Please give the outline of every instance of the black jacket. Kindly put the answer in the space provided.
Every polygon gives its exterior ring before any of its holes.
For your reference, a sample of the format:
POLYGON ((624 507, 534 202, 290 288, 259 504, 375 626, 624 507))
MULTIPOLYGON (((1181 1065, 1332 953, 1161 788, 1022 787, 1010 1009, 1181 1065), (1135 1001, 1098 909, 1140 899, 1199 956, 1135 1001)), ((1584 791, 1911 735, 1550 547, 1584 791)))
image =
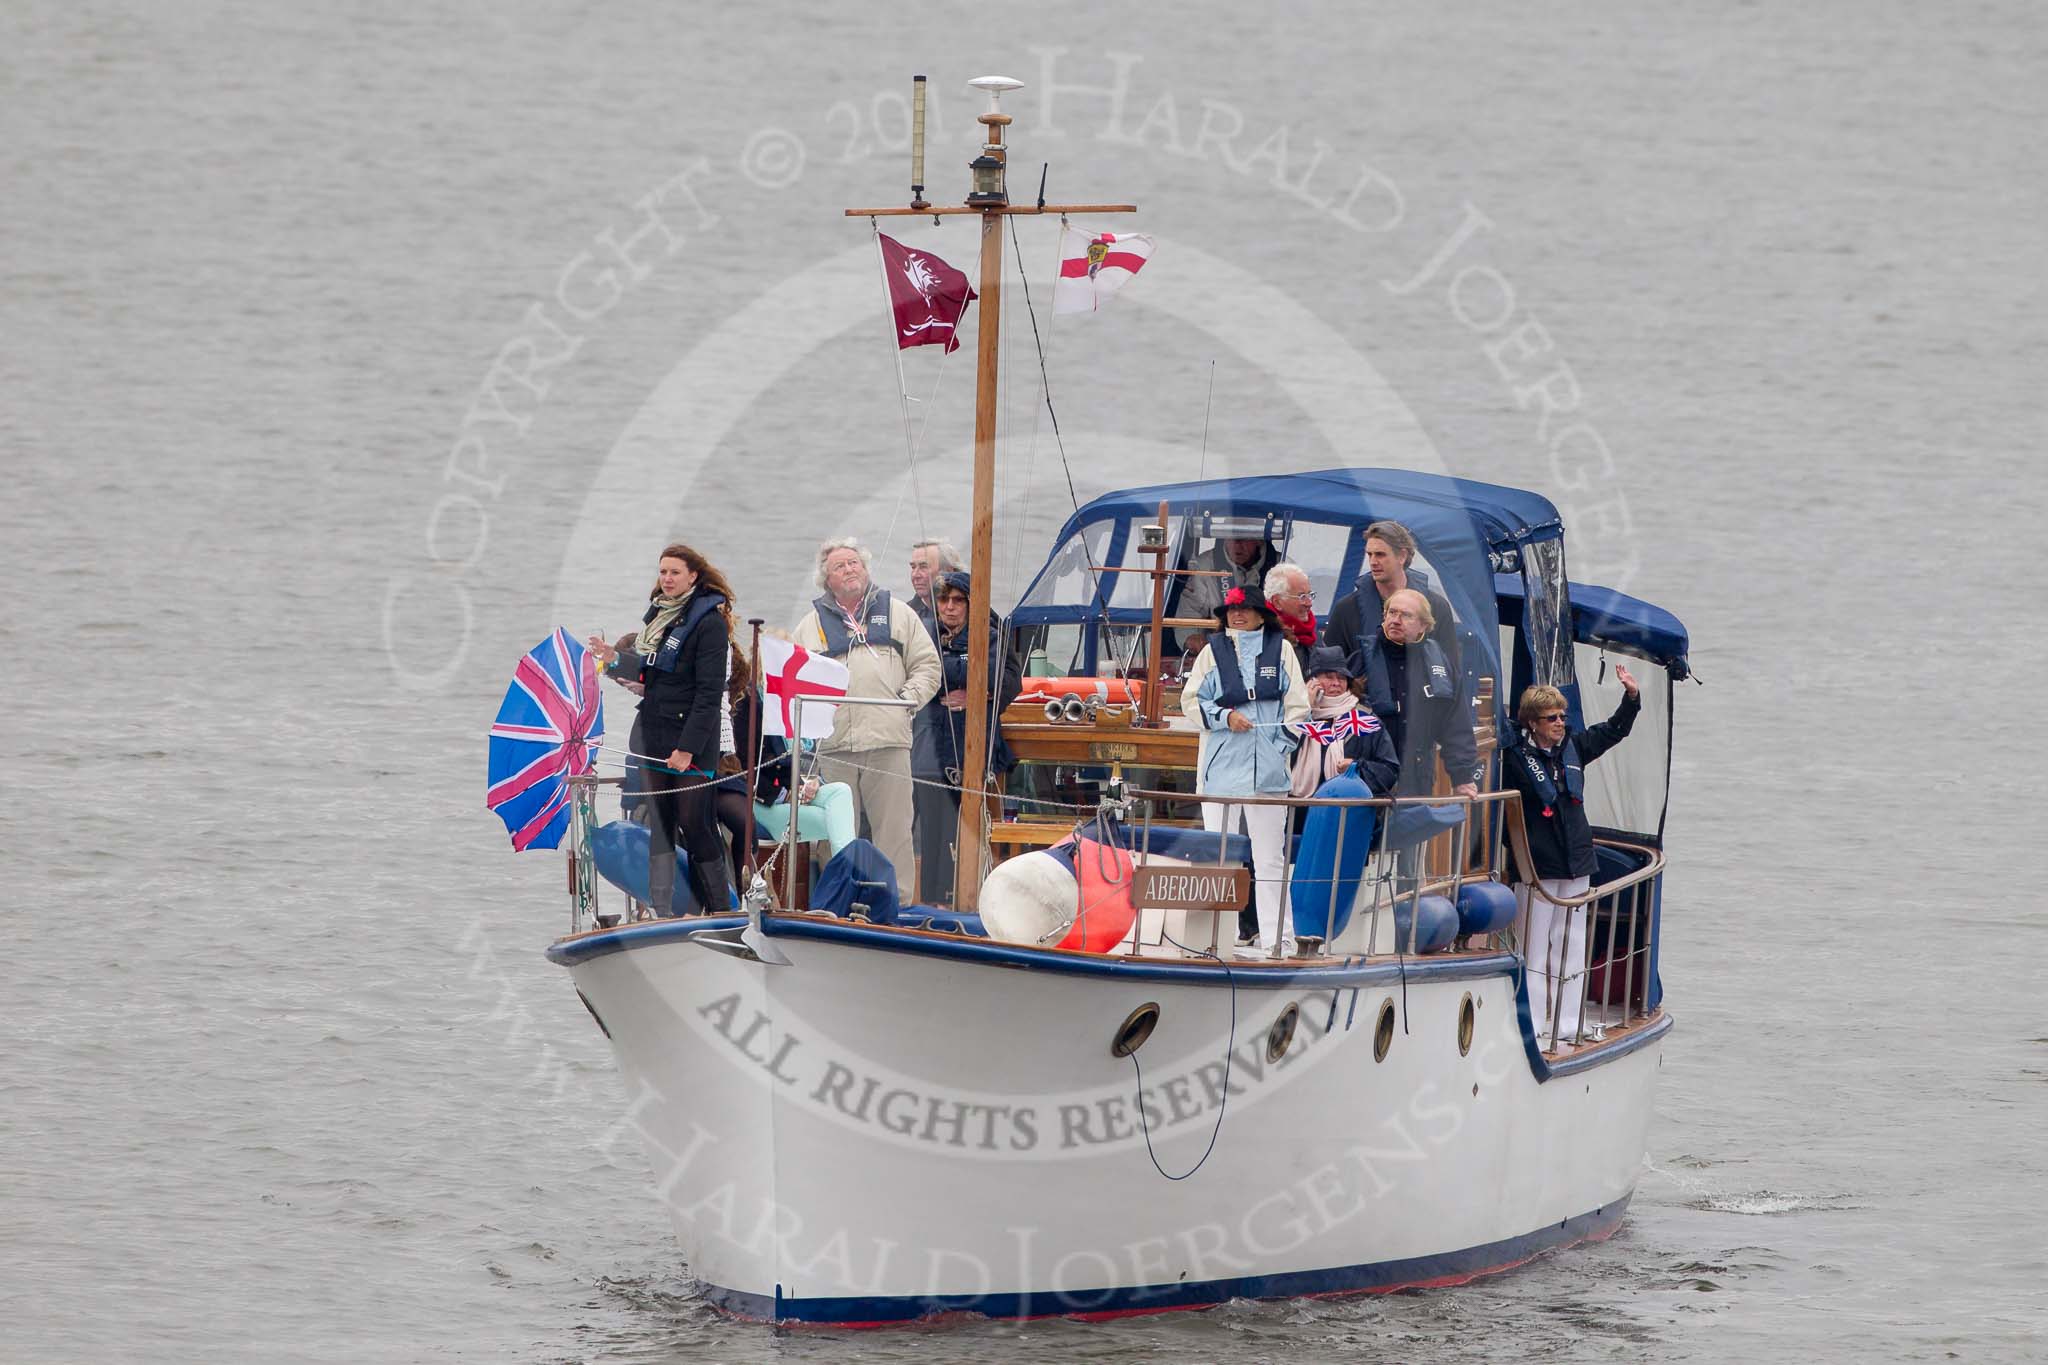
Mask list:
MULTIPOLYGON (((1536 878, 1563 879, 1592 876, 1597 868, 1591 828, 1582 804, 1567 795, 1567 780, 1560 757, 1567 744, 1561 742, 1557 751, 1542 751, 1518 725, 1502 756, 1503 783, 1521 793, 1523 817, 1536 878), (1534 777, 1527 769, 1526 757, 1533 757, 1544 767, 1557 794, 1547 817, 1534 777)), ((1575 750, 1582 770, 1628 735, 1640 710, 1640 698, 1626 694, 1612 718, 1587 729, 1568 732, 1567 741, 1575 750)), ((1527 881, 1535 879, 1517 861, 1517 880, 1527 881)))
POLYGON ((697 767, 712 768, 720 748, 720 709, 725 703, 725 678, 730 646, 728 626, 721 611, 723 596, 707 591, 691 600, 654 655, 641 654, 639 679, 645 690, 639 705, 642 738, 649 755, 662 760, 674 749, 689 753, 697 767))
MULTIPOLYGON (((964 629, 949 637, 935 636, 943 672, 940 691, 914 717, 912 759, 913 776, 929 781, 955 781, 964 763, 967 711, 951 711, 942 704, 945 693, 966 687, 969 664, 969 637, 964 629)), ((1022 691, 1022 667, 1005 649, 1001 629, 989 626, 990 688, 996 699, 988 739, 988 765, 990 774, 1007 773, 1015 761, 1001 736, 999 716, 1022 691)))
POLYGON ((1482 776, 1474 737, 1471 699, 1434 639, 1426 638, 1418 645, 1396 648, 1375 630, 1362 649, 1351 657, 1355 675, 1365 678, 1364 701, 1386 725, 1401 759, 1401 775, 1394 790, 1397 795, 1428 795, 1434 788, 1434 762, 1440 747, 1445 770, 1453 785, 1479 781, 1482 776), (1397 694, 1393 679, 1404 670, 1406 686, 1397 694))
MULTIPOLYGON (((1339 647, 1350 657, 1362 649, 1379 633, 1383 612, 1383 601, 1370 574, 1361 574, 1354 591, 1339 599, 1332 607, 1323 625, 1321 637, 1322 643, 1339 647), (1366 604, 1370 600, 1370 616, 1368 620, 1366 604)), ((1460 661, 1460 650, 1453 613, 1447 599, 1436 590, 1424 572, 1410 568, 1409 587, 1422 593, 1430 605, 1435 623, 1428 638, 1439 645, 1456 674, 1460 661)))

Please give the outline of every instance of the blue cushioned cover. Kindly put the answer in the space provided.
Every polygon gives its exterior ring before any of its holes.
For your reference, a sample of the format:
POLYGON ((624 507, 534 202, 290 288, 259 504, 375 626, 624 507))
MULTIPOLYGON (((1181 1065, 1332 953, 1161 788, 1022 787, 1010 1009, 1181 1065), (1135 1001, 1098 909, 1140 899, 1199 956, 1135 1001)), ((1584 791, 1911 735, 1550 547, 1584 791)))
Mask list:
POLYGON ((898 920, 899 896, 894 866, 870 841, 855 838, 833 856, 821 873, 811 898, 811 906, 843 917, 850 914, 856 902, 865 904, 867 917, 876 924, 893 925, 898 920))
MULTIPOLYGON (((592 832, 591 845, 598 872, 608 882, 634 899, 646 903, 649 895, 649 830, 635 821, 621 819, 604 825, 592 832)), ((657 907, 659 913, 682 915, 700 913, 690 882, 687 855, 678 848, 676 852, 677 869, 671 906, 664 911, 657 907)), ((737 906, 737 898, 729 889, 729 909, 737 906)))
POLYGON ((1223 835, 1202 830, 1171 826, 1153 825, 1148 832, 1142 825, 1125 825, 1122 831, 1124 843, 1135 855, 1141 851, 1196 863, 1221 864, 1248 862, 1250 857, 1250 839, 1242 834, 1223 835))

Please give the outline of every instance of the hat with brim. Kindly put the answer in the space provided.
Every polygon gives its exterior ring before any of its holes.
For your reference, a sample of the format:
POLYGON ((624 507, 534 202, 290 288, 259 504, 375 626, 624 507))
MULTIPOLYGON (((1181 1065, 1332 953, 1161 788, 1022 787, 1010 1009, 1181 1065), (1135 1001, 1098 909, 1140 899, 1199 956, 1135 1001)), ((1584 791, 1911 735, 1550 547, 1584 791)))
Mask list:
POLYGON ((1305 672, 1309 676, 1325 673, 1335 673, 1350 677, 1350 670, 1346 653, 1342 648, 1334 645, 1318 645, 1310 651, 1305 672))
POLYGON ((1234 586, 1227 590, 1216 612, 1217 626, 1228 629, 1228 613, 1234 609, 1251 609, 1259 612, 1266 626, 1275 626, 1279 624, 1277 614, 1267 601, 1262 591, 1256 587, 1234 586))

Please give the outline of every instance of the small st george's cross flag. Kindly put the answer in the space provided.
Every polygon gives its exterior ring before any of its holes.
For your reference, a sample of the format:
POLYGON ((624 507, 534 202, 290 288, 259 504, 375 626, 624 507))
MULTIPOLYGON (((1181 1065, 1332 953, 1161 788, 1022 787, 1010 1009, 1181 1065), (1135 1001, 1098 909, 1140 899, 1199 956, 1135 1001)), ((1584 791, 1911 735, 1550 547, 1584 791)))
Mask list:
POLYGON ((933 254, 904 246, 884 233, 878 235, 893 312, 898 349, 942 343, 948 354, 960 346, 955 332, 968 304, 977 298, 965 275, 933 254))
POLYGON ((1094 312, 1143 267, 1155 245, 1151 237, 1137 234, 1094 233, 1069 226, 1062 231, 1060 272, 1053 291, 1053 309, 1056 314, 1094 312))
POLYGON ((766 734, 790 738, 795 698, 803 697, 801 739, 821 739, 831 735, 837 708, 834 700, 847 694, 850 673, 843 662, 813 653, 791 642, 768 637, 760 641, 763 682, 767 693, 763 729, 766 734))

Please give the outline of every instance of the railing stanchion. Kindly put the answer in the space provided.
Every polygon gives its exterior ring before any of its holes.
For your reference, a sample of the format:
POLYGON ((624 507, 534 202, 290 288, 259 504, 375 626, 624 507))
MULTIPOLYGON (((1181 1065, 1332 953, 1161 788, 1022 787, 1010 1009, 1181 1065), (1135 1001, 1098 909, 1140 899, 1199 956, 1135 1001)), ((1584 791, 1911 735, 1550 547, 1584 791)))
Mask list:
POLYGON ((1453 847, 1451 900, 1455 911, 1460 904, 1469 851, 1469 830, 1475 811, 1470 798, 1458 798, 1463 803, 1464 817, 1454 834, 1453 847))
MULTIPOLYGON (((1338 808, 1338 829, 1334 858, 1328 879, 1319 893, 1325 902, 1324 927, 1324 952, 1332 952, 1332 942, 1336 936, 1338 886, 1342 876, 1344 844, 1350 815, 1356 807, 1349 802, 1338 808)), ((1288 909, 1291 916, 1294 907, 1290 903, 1288 909)))
POLYGON ((802 754, 802 713, 803 699, 800 693, 791 698, 791 733, 788 739, 790 766, 787 797, 789 808, 783 855, 784 911, 793 908, 795 903, 795 883, 796 847, 802 804, 801 758, 802 754))
POLYGON ((1633 980, 1641 883, 1636 883, 1630 890, 1630 908, 1628 920, 1628 952, 1625 965, 1623 1000, 1623 1022, 1625 1026, 1633 1020, 1633 980))
POLYGON ((1644 957, 1645 999, 1645 1016, 1650 1013, 1651 1001, 1650 996, 1655 983, 1654 964, 1659 917, 1657 913, 1658 892, 1661 886, 1661 871, 1645 881, 1645 894, 1650 902, 1644 957))

